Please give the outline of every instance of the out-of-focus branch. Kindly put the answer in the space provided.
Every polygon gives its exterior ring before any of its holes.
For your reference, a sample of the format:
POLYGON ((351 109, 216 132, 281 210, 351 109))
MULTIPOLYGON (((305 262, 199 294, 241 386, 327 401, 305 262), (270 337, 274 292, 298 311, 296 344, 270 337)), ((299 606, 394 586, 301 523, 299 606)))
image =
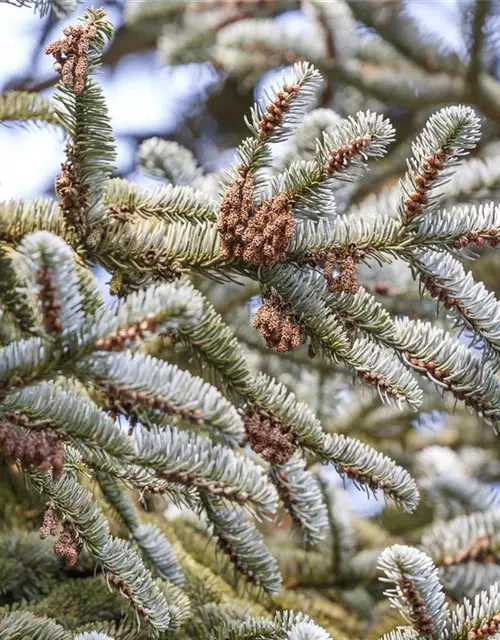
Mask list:
POLYGON ((415 63, 429 73, 439 73, 445 70, 459 72, 459 62, 456 56, 445 56, 437 51, 436 47, 423 44, 417 26, 404 11, 401 1, 387 0, 380 2, 368 2, 364 0, 347 0, 350 7, 355 17, 366 25, 374 29, 388 42, 404 56, 415 63))
POLYGON ((474 84, 480 72, 484 38, 484 26, 486 18, 490 10, 491 5, 489 0, 476 0, 473 17, 470 50, 470 57, 469 66, 467 72, 467 77, 468 81, 474 84))

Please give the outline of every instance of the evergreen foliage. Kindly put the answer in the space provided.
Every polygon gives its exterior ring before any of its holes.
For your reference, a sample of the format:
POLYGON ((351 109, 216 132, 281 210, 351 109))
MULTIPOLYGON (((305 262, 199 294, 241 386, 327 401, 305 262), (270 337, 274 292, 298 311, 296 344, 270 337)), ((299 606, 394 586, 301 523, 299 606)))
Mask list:
MULTIPOLYGON (((488 483, 498 477, 500 313, 497 296, 468 269, 471 260, 496 247, 500 239, 498 154, 484 151, 480 130, 494 131, 500 118, 500 86, 489 71, 494 41, 489 24, 499 17, 491 2, 471 2, 461 11, 469 42, 466 62, 427 44, 398 2, 224 1, 135 2, 115 36, 104 9, 85 9, 78 25, 63 27, 63 38, 46 47, 59 79, 52 99, 16 89, 0 96, 0 123, 48 123, 68 137, 54 198, 0 202, 0 640, 209 640, 322 640, 367 639, 475 640, 500 637, 500 511, 488 483), (114 176, 115 142, 104 93, 95 76, 122 37, 151 37, 165 63, 209 62, 230 81, 253 84, 264 71, 284 66, 247 113, 234 164, 219 174, 205 174, 191 150, 156 136, 142 141, 137 152, 137 168, 160 182, 154 191, 114 176), (384 503, 379 520, 356 517, 334 476, 384 503), (386 103, 420 108, 403 138, 382 111, 386 103), (299 3, 311 41, 296 38, 276 16, 299 3), (106 303, 93 270, 98 266, 110 272, 115 305, 106 303), (426 435, 424 423, 435 419, 443 428, 426 435), (356 20, 371 28, 359 34, 356 20), (390 588, 382 594, 379 576, 390 588), (396 174, 400 183, 383 184, 396 174)), ((68 15, 75 2, 22 2, 43 14, 68 15)))

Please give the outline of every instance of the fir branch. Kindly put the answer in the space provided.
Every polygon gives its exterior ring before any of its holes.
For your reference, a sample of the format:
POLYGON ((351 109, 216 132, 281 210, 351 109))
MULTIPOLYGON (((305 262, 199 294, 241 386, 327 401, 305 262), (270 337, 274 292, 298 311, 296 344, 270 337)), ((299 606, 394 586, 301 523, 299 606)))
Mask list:
POLYGON ((77 366, 81 372, 95 381, 98 387, 102 389, 121 412, 147 425, 168 425, 176 415, 180 421, 193 425, 205 424, 216 438, 218 437, 229 444, 236 444, 242 440, 244 433, 243 423, 235 408, 215 388, 186 371, 142 353, 131 354, 127 351, 122 353, 97 354, 89 359, 80 361, 77 366))
POLYGON ((439 51, 437 47, 423 44, 414 19, 405 14, 404 9, 398 5, 393 6, 386 6, 372 5, 361 0, 346 0, 356 19, 375 29, 385 41, 391 44, 401 54, 410 60, 415 62, 430 74, 436 73, 442 69, 455 74, 460 73, 461 67, 460 63, 456 56, 448 55, 439 51))
POLYGON ((314 414, 305 403, 299 402, 284 384, 275 381, 265 374, 260 374, 254 379, 252 387, 247 393, 247 397, 260 407, 261 411, 280 420, 297 438, 299 443, 304 449, 321 455, 324 449, 325 436, 321 424, 314 414))
POLYGON ((265 545, 262 537, 255 526, 235 511, 228 508, 206 495, 201 498, 203 507, 212 526, 212 533, 217 539, 217 546, 228 555, 237 572, 241 573, 247 581, 256 586, 261 588, 270 595, 276 595, 280 590, 281 577, 278 572, 276 562, 265 545))
POLYGON ((46 494, 54 504, 73 525, 78 535, 105 570, 109 580, 129 599, 140 615, 147 619, 154 633, 168 628, 170 621, 168 604, 139 558, 125 541, 112 538, 109 534, 108 524, 99 508, 93 500, 93 496, 70 475, 65 473, 59 482, 55 483, 46 475, 30 474, 30 479, 35 489, 46 494))
POLYGON ((438 207, 439 189, 447 180, 450 174, 450 168, 476 144, 480 136, 479 119, 470 107, 461 106, 457 107, 447 107, 430 117, 423 132, 413 145, 413 158, 409 161, 408 170, 401 184, 403 198, 399 206, 399 215, 403 224, 411 223, 413 225, 423 215, 432 215, 438 207))
POLYGON ((384 571, 386 577, 382 581, 394 584, 394 588, 385 592, 392 603, 419 634, 423 636, 437 639, 444 636, 450 624, 450 616, 444 594, 436 570, 430 558, 422 552, 412 548, 399 545, 395 545, 388 548, 380 555, 379 568, 384 571))
POLYGON ((351 116, 343 121, 336 127, 324 133, 322 139, 318 142, 316 154, 316 162, 325 174, 326 178, 330 177, 344 181, 350 181, 361 175, 366 166, 365 160, 369 158, 380 158, 385 155, 387 146, 394 140, 394 130, 388 120, 372 112, 358 112, 355 118, 351 116))
POLYGON ((492 367, 486 363, 449 335, 441 330, 428 324, 403 318, 395 320, 396 334, 395 342, 399 343, 404 362, 414 370, 427 377, 441 389, 447 390, 456 398, 482 415, 485 421, 495 426, 500 412, 500 385, 492 367))
POLYGON ((189 150, 175 142, 155 137, 144 140, 140 145, 137 153, 138 167, 147 175, 158 178, 174 185, 193 185, 201 176, 201 170, 197 165, 196 161, 193 155, 189 150))
POLYGON ((67 629, 48 618, 41 618, 28 611, 15 611, 2 616, 0 612, 0 634, 3 640, 17 640, 21 638, 24 640, 72 640, 72 635, 67 629))
POLYGON ((332 309, 342 318, 343 322, 351 324, 356 333, 360 333, 363 337, 387 347, 395 348, 394 335, 394 324, 390 313, 368 292, 361 286, 354 295, 346 292, 332 293, 327 294, 324 298, 328 308, 332 309))
POLYGON ((293 262, 306 263, 322 253, 326 253, 339 247, 352 245, 380 261, 384 260, 384 254, 396 256, 410 243, 410 239, 401 239, 400 234, 400 226, 397 220, 386 215, 379 215, 370 212, 366 215, 360 216, 355 213, 335 218, 335 222, 325 219, 316 221, 306 220, 298 222, 297 231, 290 243, 287 253, 287 258, 293 262))
POLYGON ((314 67, 307 63, 296 63, 288 76, 279 84, 267 86, 262 91, 263 97, 252 107, 250 118, 245 120, 257 143, 249 158, 243 146, 239 148, 238 153, 247 171, 255 172, 256 169, 262 167, 268 152, 266 148, 268 142, 276 143, 282 142, 291 136, 299 120, 310 103, 321 79, 320 75, 314 67))
POLYGON ((53 337, 60 336, 64 337, 80 328, 84 319, 82 308, 83 302, 74 254, 70 247, 62 239, 46 232, 40 231, 25 238, 19 247, 18 259, 14 259, 14 266, 23 285, 23 292, 34 308, 39 308, 46 334, 53 337))
MULTIPOLYGON (((214 225, 205 221, 185 221, 166 224, 152 218, 132 224, 124 222, 108 225, 104 230, 96 251, 96 259, 102 266, 110 271, 126 272, 131 270, 134 278, 138 280, 145 275, 147 285, 154 279, 170 280, 184 271, 202 271, 208 274, 215 274, 219 266, 218 278, 221 278, 220 267, 223 262, 220 257, 220 237, 214 225)), ((229 268, 225 273, 231 273, 229 268)))
POLYGON ((120 178, 113 178, 108 181, 103 196, 103 200, 109 215, 119 221, 132 221, 138 218, 154 218, 166 222, 206 220, 214 221, 216 216, 215 209, 215 203, 201 191, 182 185, 169 185, 160 187, 153 191, 139 188, 132 183, 120 178))
POLYGON ((68 17, 77 7, 79 0, 2 0, 10 4, 19 7, 32 7, 34 11, 39 13, 40 17, 44 17, 51 12, 57 18, 61 18, 68 17))
POLYGON ((19 91, 10 91, 0 96, 0 123, 4 124, 12 122, 24 123, 26 124, 30 122, 56 124, 57 120, 54 113, 52 103, 46 98, 34 93, 19 91))
POLYGON ((156 428, 146 431, 136 431, 134 439, 137 453, 137 461, 146 466, 155 469, 159 478, 192 486, 228 501, 232 501, 252 508, 265 517, 276 512, 277 496, 275 491, 267 482, 263 470, 246 458, 241 457, 226 447, 215 445, 203 438, 183 432, 179 432, 170 427, 164 427, 160 429, 156 428))
POLYGON ((422 402, 423 393, 411 373, 399 362, 393 356, 392 352, 386 349, 381 349, 364 338, 356 339, 348 353, 343 356, 346 362, 354 368, 358 376, 369 385, 376 388, 382 400, 389 402, 393 400, 399 404, 403 400, 416 409, 422 402))
POLYGON ((397 629, 390 632, 382 637, 381 640, 418 640, 419 637, 412 627, 401 627, 397 629))
POLYGON ((212 306, 198 294, 203 303, 202 319, 200 323, 178 328, 181 339, 199 359, 212 379, 216 380, 217 384, 229 392, 235 393, 250 407, 257 405, 264 414, 278 419, 295 433, 302 446, 312 451, 322 451, 324 436, 320 422, 304 403, 298 402, 294 395, 288 391, 284 385, 276 382, 264 374, 254 375, 251 370, 233 333, 212 306), (213 338, 207 340, 207 334, 213 338))
POLYGON ((437 504, 438 509, 444 507, 450 515, 458 515, 461 513, 468 513, 476 511, 487 511, 500 506, 497 494, 492 487, 474 478, 468 477, 450 476, 443 475, 439 476, 434 476, 427 482, 421 481, 426 490, 426 494, 437 504))
POLYGON ((119 485, 117 480, 102 472, 97 472, 96 475, 101 489, 108 502, 113 506, 130 531, 131 535, 145 558, 153 567, 157 575, 164 580, 170 580, 179 587, 184 586, 184 576, 179 566, 172 546, 160 529, 150 524, 142 524, 137 507, 125 492, 125 488, 119 485))
POLYGON ((47 346, 46 342, 41 338, 31 338, 10 343, 0 350, 0 390, 4 390, 25 384, 30 380, 42 375, 52 367, 53 363, 51 350, 47 346))
POLYGON ((27 202, 13 200, 0 203, 0 240, 15 244, 19 243, 26 236, 37 231, 45 231, 61 237, 74 247, 77 243, 74 233, 68 227, 60 209, 52 199, 44 198, 38 198, 27 202))
POLYGON ((236 620, 228 623, 220 629, 221 636, 226 640, 240 640, 245 639, 252 640, 260 637, 272 640, 332 640, 330 636, 306 615, 285 610, 277 613, 272 621, 262 618, 248 618, 243 621, 236 620))
POLYGON ((397 465, 389 458, 357 440, 349 438, 342 435, 327 435, 324 447, 323 461, 332 463, 341 475, 350 479, 356 484, 366 487, 366 492, 382 490, 385 496, 395 501, 403 510, 411 512, 416 508, 419 498, 418 490, 415 482, 403 468, 397 465))
POLYGON ((149 562, 154 568, 158 576, 165 580, 170 580, 172 584, 182 588, 184 585, 184 576, 178 562, 173 548, 161 530, 153 525, 145 524, 140 524, 133 532, 133 536, 144 555, 149 562))
POLYGON ((39 533, 17 533, 10 531, 0 535, 0 564, 1 586, 0 590, 2 597, 9 596, 15 601, 24 599, 29 600, 37 600, 48 594, 61 574, 63 562, 54 552, 52 545, 48 540, 40 540, 39 533))
POLYGON ((286 171, 273 180, 267 190, 267 196, 272 197, 283 191, 293 198, 293 212, 297 217, 315 218, 332 215, 335 209, 335 201, 333 193, 335 188, 334 180, 353 180, 365 166, 364 159, 384 156, 386 146, 393 140, 393 130, 388 121, 370 112, 359 112, 356 117, 341 121, 336 127, 332 127, 327 131, 323 131, 322 140, 317 142, 316 152, 312 161, 293 162, 286 171))
POLYGON ((195 298, 202 307, 200 322, 178 327, 179 340, 186 345, 198 360, 206 375, 225 391, 233 391, 245 396, 254 385, 254 376, 244 355, 241 346, 231 330, 214 308, 200 292, 194 292, 195 298))
POLYGON ((480 512, 460 516, 445 523, 438 523, 426 532, 422 539, 422 549, 432 557, 436 565, 444 567, 472 562, 500 564, 500 537, 498 533, 500 518, 500 511, 493 510, 485 513, 480 512))
POLYGON ((325 503, 316 476, 305 469, 305 461, 297 452, 288 462, 282 465, 272 465, 269 472, 271 480, 276 487, 281 500, 291 518, 293 523, 302 535, 304 544, 309 547, 324 539, 327 533, 328 521, 325 503))
POLYGON ((473 602, 465 600, 463 604, 457 607, 452 616, 450 638, 453 640, 478 640, 489 637, 494 638, 500 628, 500 596, 498 584, 493 584, 488 591, 484 591, 475 597, 473 602))
POLYGON ((8 394, 4 399, 4 407, 10 411, 17 411, 27 416, 34 421, 47 421, 57 433, 78 448, 81 443, 89 448, 99 450, 122 459, 130 459, 134 451, 129 438, 119 427, 96 406, 92 404, 82 396, 73 392, 62 390, 47 382, 42 382, 27 387, 17 392, 8 394))
POLYGON ((331 556, 331 569, 337 579, 346 577, 351 570, 351 562, 355 545, 355 534, 352 519, 351 509, 345 491, 334 486, 320 475, 319 480, 323 498, 326 504, 329 529, 328 538, 322 546, 331 556))
POLYGON ((339 321, 328 310, 322 299, 324 288, 323 279, 316 273, 311 270, 307 271, 297 269, 289 265, 279 264, 262 274, 264 283, 276 289, 281 298, 290 305, 293 310, 300 318, 301 326, 312 342, 335 361, 342 357, 342 353, 349 347, 349 340, 339 321))
MULTIPOLYGON (((6 245, 0 247, 0 296, 3 318, 4 327, 10 319, 15 328, 13 326, 13 332, 18 333, 36 335, 43 334, 43 328, 40 310, 38 303, 34 308, 27 297, 22 293, 22 283, 16 270, 14 265, 15 259, 15 253, 6 245)), ((20 338, 21 334, 15 337, 20 338)))
POLYGON ((62 167, 62 174, 56 181, 56 191, 60 199, 59 203, 64 215, 81 239, 94 246, 96 238, 89 238, 89 227, 103 220, 105 213, 101 198, 106 182, 114 168, 112 164, 115 159, 115 147, 107 109, 101 88, 91 77, 98 69, 103 48, 112 35, 112 26, 106 19, 103 9, 95 11, 87 9, 82 19, 82 26, 62 29, 67 39, 54 42, 46 48, 46 53, 54 55, 61 78, 54 99, 58 104, 55 108, 57 120, 69 135, 67 150, 67 160, 62 167))
POLYGON ((437 298, 455 321, 455 326, 474 332, 476 339, 473 343, 481 340, 484 346, 483 356, 487 359, 496 356, 500 351, 500 336, 497 330, 500 317, 500 305, 493 293, 488 291, 482 283, 475 283, 471 274, 465 272, 460 262, 447 253, 440 253, 429 250, 422 252, 411 260, 411 264, 419 276, 422 286, 433 298, 437 298))
POLYGON ((474 5, 469 45, 469 62, 467 70, 467 80, 473 84, 476 83, 483 66, 483 60, 484 32, 487 19, 492 10, 491 3, 487 0, 476 1, 474 5))
POLYGON ((467 248, 472 244, 479 248, 490 245, 495 248, 500 241, 500 207, 491 202, 475 206, 454 207, 450 210, 444 209, 435 212, 432 217, 427 216, 422 219, 415 234, 415 241, 419 246, 432 245, 447 245, 448 249, 459 251, 467 248))

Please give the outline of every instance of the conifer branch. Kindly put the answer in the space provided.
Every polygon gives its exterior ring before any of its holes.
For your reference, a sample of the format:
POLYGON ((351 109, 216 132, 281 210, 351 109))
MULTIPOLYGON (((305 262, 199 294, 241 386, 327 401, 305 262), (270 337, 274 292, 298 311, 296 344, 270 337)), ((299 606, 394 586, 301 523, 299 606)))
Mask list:
POLYGON ((169 481, 193 486, 228 501, 234 501, 255 510, 265 518, 276 512, 277 498, 275 490, 267 483, 263 470, 249 460, 238 455, 228 448, 221 445, 214 445, 207 439, 175 430, 171 427, 165 427, 134 432, 137 459, 143 466, 154 468, 159 477, 169 481))
POLYGON ((6 124, 12 122, 17 122, 22 124, 26 124, 30 122, 41 123, 56 124, 57 120, 54 113, 52 103, 46 98, 34 93, 18 91, 10 91, 0 96, 0 124, 6 124))
POLYGON ((220 631, 223 637, 229 640, 240 640, 244 638, 252 639, 260 636, 274 640, 332 640, 331 636, 317 625, 307 616, 303 614, 285 610, 277 613, 272 621, 262 618, 248 618, 243 621, 235 621, 228 623, 222 627, 220 631))
POLYGON ((350 479, 365 488, 367 492, 381 490, 387 498, 394 500, 403 510, 411 512, 416 508, 419 498, 418 490, 415 482, 405 469, 397 465, 389 458, 357 440, 352 439, 343 435, 334 434, 326 436, 325 449, 323 460, 332 463, 341 475, 350 479))
POLYGON ((378 158, 384 155, 388 144, 393 140, 393 130, 388 121, 368 111, 341 121, 337 125, 322 133, 322 137, 317 142, 316 152, 312 161, 294 163, 282 174, 272 181, 268 189, 268 198, 284 191, 293 198, 293 212, 298 217, 314 218, 333 215, 335 208, 334 189, 336 180, 345 181, 353 180, 363 174, 367 158, 378 158))
POLYGON ((150 524, 141 523, 137 508, 125 492, 125 488, 120 486, 115 478, 101 472, 96 472, 99 485, 107 500, 118 513, 130 531, 132 538, 137 544, 146 561, 152 565, 157 575, 161 578, 167 580, 181 588, 184 584, 184 576, 179 566, 172 546, 160 529, 150 524))
POLYGON ((208 496, 202 496, 201 501, 212 527, 212 533, 217 539, 217 546, 228 555, 237 572, 241 573, 248 582, 262 589, 271 595, 277 594, 280 588, 281 578, 278 572, 276 562, 265 545, 262 537, 253 524, 247 521, 236 511, 229 509, 208 496))
POLYGON ((399 545, 395 545, 388 548, 380 555, 379 568, 384 571, 386 577, 380 580, 394 584, 394 588, 385 592, 391 602, 401 613, 419 635, 437 639, 443 637, 450 625, 450 616, 444 594, 435 568, 430 558, 423 553, 413 548, 399 545))
POLYGON ((65 242, 54 235, 41 231, 26 237, 20 245, 18 259, 14 258, 14 267, 18 273, 23 285, 23 292, 34 308, 39 310, 46 335, 55 338, 59 336, 63 337, 79 329, 83 322, 83 301, 73 252, 65 242))
POLYGON ((344 490, 335 487, 320 476, 319 480, 324 502, 326 503, 329 528, 328 538, 321 547, 326 549, 331 558, 331 569, 336 578, 341 578, 346 577, 351 568, 351 562, 354 551, 354 545, 355 537, 351 510, 344 490))
POLYGON ((68 17, 76 9, 79 0, 2 0, 10 4, 19 7, 32 7, 34 11, 39 13, 40 17, 43 17, 52 12, 55 17, 58 18, 68 17))
POLYGON ((479 512, 460 516, 445 523, 437 523, 422 537, 422 547, 433 559, 436 565, 443 568, 454 565, 465 564, 472 562, 498 564, 500 563, 500 556, 498 526, 500 519, 500 513, 497 509, 483 513, 479 512))
POLYGON ((64 439, 78 448, 81 443, 91 449, 96 449, 121 459, 130 459, 134 451, 129 438, 117 425, 96 406, 92 404, 81 395, 65 390, 59 389, 47 382, 40 382, 29 386, 17 392, 8 394, 4 399, 4 406, 7 410, 19 412, 33 421, 46 421, 64 439))
POLYGON ((128 598, 138 613, 144 617, 156 632, 168 629, 170 622, 169 607, 163 595, 138 557, 125 541, 113 538, 109 534, 108 524, 99 508, 93 500, 92 495, 67 473, 55 484, 47 475, 30 474, 30 479, 35 489, 44 493, 72 524, 77 535, 96 558, 106 572, 109 581, 124 595, 128 598))
POLYGON ((476 333, 476 342, 480 339, 484 345, 484 355, 486 359, 498 354, 500 350, 500 337, 497 332, 500 315, 500 305, 493 294, 486 289, 482 283, 475 283, 471 274, 465 272, 461 264, 449 254, 428 250, 422 252, 411 261, 417 272, 424 288, 428 291, 431 296, 439 301, 455 320, 455 325, 476 333))
POLYGON ((246 171, 254 172, 266 165, 270 158, 269 142, 275 143, 282 142, 291 136, 306 108, 312 99, 320 81, 321 77, 315 68, 307 63, 296 63, 288 77, 284 77, 282 83, 264 87, 262 99, 252 107, 250 118, 245 120, 254 137, 253 144, 249 138, 238 148, 238 153, 246 171))
POLYGON ((500 207, 491 202, 475 206, 454 207, 450 210, 446 209, 437 211, 431 216, 424 217, 416 230, 415 240, 420 246, 431 245, 446 245, 450 250, 458 252, 471 246, 479 248, 486 246, 496 247, 500 240, 500 207))
POLYGON ((72 634, 65 628, 49 618, 41 618, 27 611, 16 611, 3 615, 0 612, 0 636, 6 640, 16 640, 21 637, 24 640, 72 640, 72 634))
POLYGON ((107 184, 103 196, 103 200, 109 215, 118 221, 133 221, 139 218, 147 219, 152 217, 168 223, 172 222, 204 220, 214 221, 216 216, 215 211, 215 203, 201 191, 194 189, 190 186, 169 185, 160 187, 153 191, 139 188, 132 183, 119 178, 111 178, 107 184))
POLYGON ((442 507, 452 515, 458 515, 461 513, 468 513, 476 511, 487 511, 496 508, 498 501, 495 491, 487 484, 481 482, 473 478, 466 478, 442 475, 444 476, 435 476, 430 480, 429 484, 425 486, 426 492, 437 505, 439 510, 442 507))
POLYGON ((452 617, 450 636, 451 640, 478 640, 482 638, 494 637, 500 628, 500 596, 498 584, 494 583, 488 591, 484 591, 476 596, 473 602, 467 600, 454 611, 452 617))
POLYGON ((413 224, 424 215, 430 216, 437 210, 439 189, 449 178, 450 168, 476 144, 480 136, 479 119, 470 107, 461 106, 445 108, 430 117, 423 132, 413 145, 413 157, 408 164, 408 170, 401 184, 403 198, 399 206, 399 215, 403 224, 413 224))
POLYGON ((484 418, 486 422, 494 426, 497 422, 500 405, 500 385, 491 366, 441 330, 425 323, 398 318, 395 322, 396 330, 396 341, 399 343, 404 362, 410 367, 421 374, 426 376, 441 389, 449 391, 457 400, 461 400, 484 418))
POLYGON ((360 0, 346 0, 356 19, 375 29, 384 39, 395 47, 402 55, 415 62, 431 75, 443 69, 455 73, 460 72, 460 64, 456 57, 441 52, 434 46, 425 46, 417 36, 418 31, 414 18, 410 18, 404 14, 404 10, 397 5, 393 7, 372 6, 360 0))
MULTIPOLYGON (((12 326, 13 337, 18 339, 24 334, 38 334, 43 333, 39 304, 34 309, 26 297, 22 292, 22 285, 13 263, 13 251, 9 249, 7 245, 0 246, 0 272, 2 277, 0 284, 0 298, 2 310, 2 322, 5 328, 10 319, 12 326)), ((12 340, 6 340, 4 343, 10 342, 12 340)))
POLYGON ((69 135, 66 151, 66 161, 62 166, 62 172, 55 185, 60 207, 69 226, 73 227, 77 236, 91 248, 97 244, 98 236, 89 235, 93 226, 104 219, 105 211, 102 205, 101 198, 106 182, 114 168, 112 164, 115 158, 115 148, 108 114, 101 88, 91 77, 99 68, 101 55, 107 40, 112 37, 112 26, 106 19, 103 9, 95 11, 90 9, 85 12, 80 27, 67 27, 62 31, 66 37, 47 46, 46 53, 54 56, 56 69, 62 75, 54 99, 58 104, 55 108, 57 120, 69 135))
POLYGON ((52 233, 62 238, 72 246, 77 246, 75 234, 68 226, 60 209, 52 199, 44 198, 38 198, 27 202, 13 200, 0 203, 0 240, 18 245, 26 235, 39 231, 44 231, 52 233))
POLYGON ((79 363, 80 370, 96 382, 97 386, 110 398, 112 403, 120 412, 148 426, 170 424, 173 418, 192 426, 206 425, 215 438, 219 438, 229 444, 241 442, 244 432, 243 423, 234 407, 212 386, 173 365, 162 362, 145 354, 124 352, 98 355, 79 363))
POLYGON ((317 479, 314 474, 305 469, 305 460, 296 453, 288 462, 282 465, 272 465, 269 472, 271 480, 276 487, 281 500, 293 523, 302 535, 304 543, 307 547, 313 546, 326 537, 328 525, 327 512, 317 479))
POLYGON ((137 154, 138 165, 141 170, 147 175, 161 179, 173 185, 191 185, 197 181, 201 176, 201 170, 197 165, 196 161, 193 155, 189 150, 175 142, 154 137, 144 140, 139 147, 137 154))

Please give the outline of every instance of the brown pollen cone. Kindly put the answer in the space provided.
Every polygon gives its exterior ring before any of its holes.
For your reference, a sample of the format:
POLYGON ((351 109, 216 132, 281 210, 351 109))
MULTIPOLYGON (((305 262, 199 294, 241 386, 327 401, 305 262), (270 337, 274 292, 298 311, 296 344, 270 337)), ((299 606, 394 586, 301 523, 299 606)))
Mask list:
POLYGON ((73 524, 69 520, 65 520, 63 524, 63 530, 54 545, 54 550, 57 555, 64 558, 68 566, 74 566, 78 559, 82 546, 73 524))
POLYGON ((346 247, 337 247, 331 250, 323 257, 324 263, 324 275, 331 292, 342 292, 354 294, 358 291, 358 281, 357 264, 360 258, 364 256, 365 251, 357 249, 355 245, 350 245, 346 247))
POLYGON ((86 199, 88 190, 87 186, 81 182, 81 172, 80 161, 73 145, 69 144, 66 147, 66 162, 61 164, 62 174, 55 179, 55 191, 59 199, 58 204, 64 216, 71 227, 78 229, 85 225, 85 217, 86 199))
POLYGON ((254 328, 258 329, 265 341, 267 347, 272 349, 279 353, 284 353, 298 348, 304 341, 304 336, 300 325, 295 322, 290 314, 288 306, 279 297, 271 294, 257 311, 253 319, 253 324, 254 328))
POLYGON ((238 178, 228 186, 226 190, 220 206, 220 210, 217 222, 217 228, 221 235, 221 255, 222 259, 227 260, 234 258, 242 258, 244 250, 243 235, 246 229, 251 214, 253 203, 253 194, 254 176, 250 171, 246 171, 242 176, 238 178))
POLYGON ((61 442, 56 436, 46 430, 40 431, 27 431, 18 427, 5 418, 0 424, 0 447, 4 452, 7 459, 14 462, 19 461, 22 468, 31 471, 42 473, 52 469, 53 478, 57 481, 61 477, 63 468, 63 451, 61 442))
POLYGON ((261 204, 255 211, 243 235, 244 250, 243 255, 243 260, 250 263, 267 267, 285 258, 289 243, 295 232, 295 222, 292 210, 293 199, 287 194, 283 192, 261 204))
POLYGON ((268 418, 260 413, 259 409, 255 407, 247 412, 244 418, 246 433, 246 440, 255 452, 261 455, 264 459, 272 464, 282 465, 288 462, 297 448, 298 444, 297 438, 280 420, 268 418))
POLYGON ((55 41, 46 47, 45 53, 54 57, 56 62, 57 68, 61 75, 63 82, 67 87, 72 88, 77 95, 81 93, 84 89, 86 76, 88 67, 88 53, 90 41, 97 33, 97 28, 93 25, 77 26, 67 26, 62 30, 66 38, 55 41))

